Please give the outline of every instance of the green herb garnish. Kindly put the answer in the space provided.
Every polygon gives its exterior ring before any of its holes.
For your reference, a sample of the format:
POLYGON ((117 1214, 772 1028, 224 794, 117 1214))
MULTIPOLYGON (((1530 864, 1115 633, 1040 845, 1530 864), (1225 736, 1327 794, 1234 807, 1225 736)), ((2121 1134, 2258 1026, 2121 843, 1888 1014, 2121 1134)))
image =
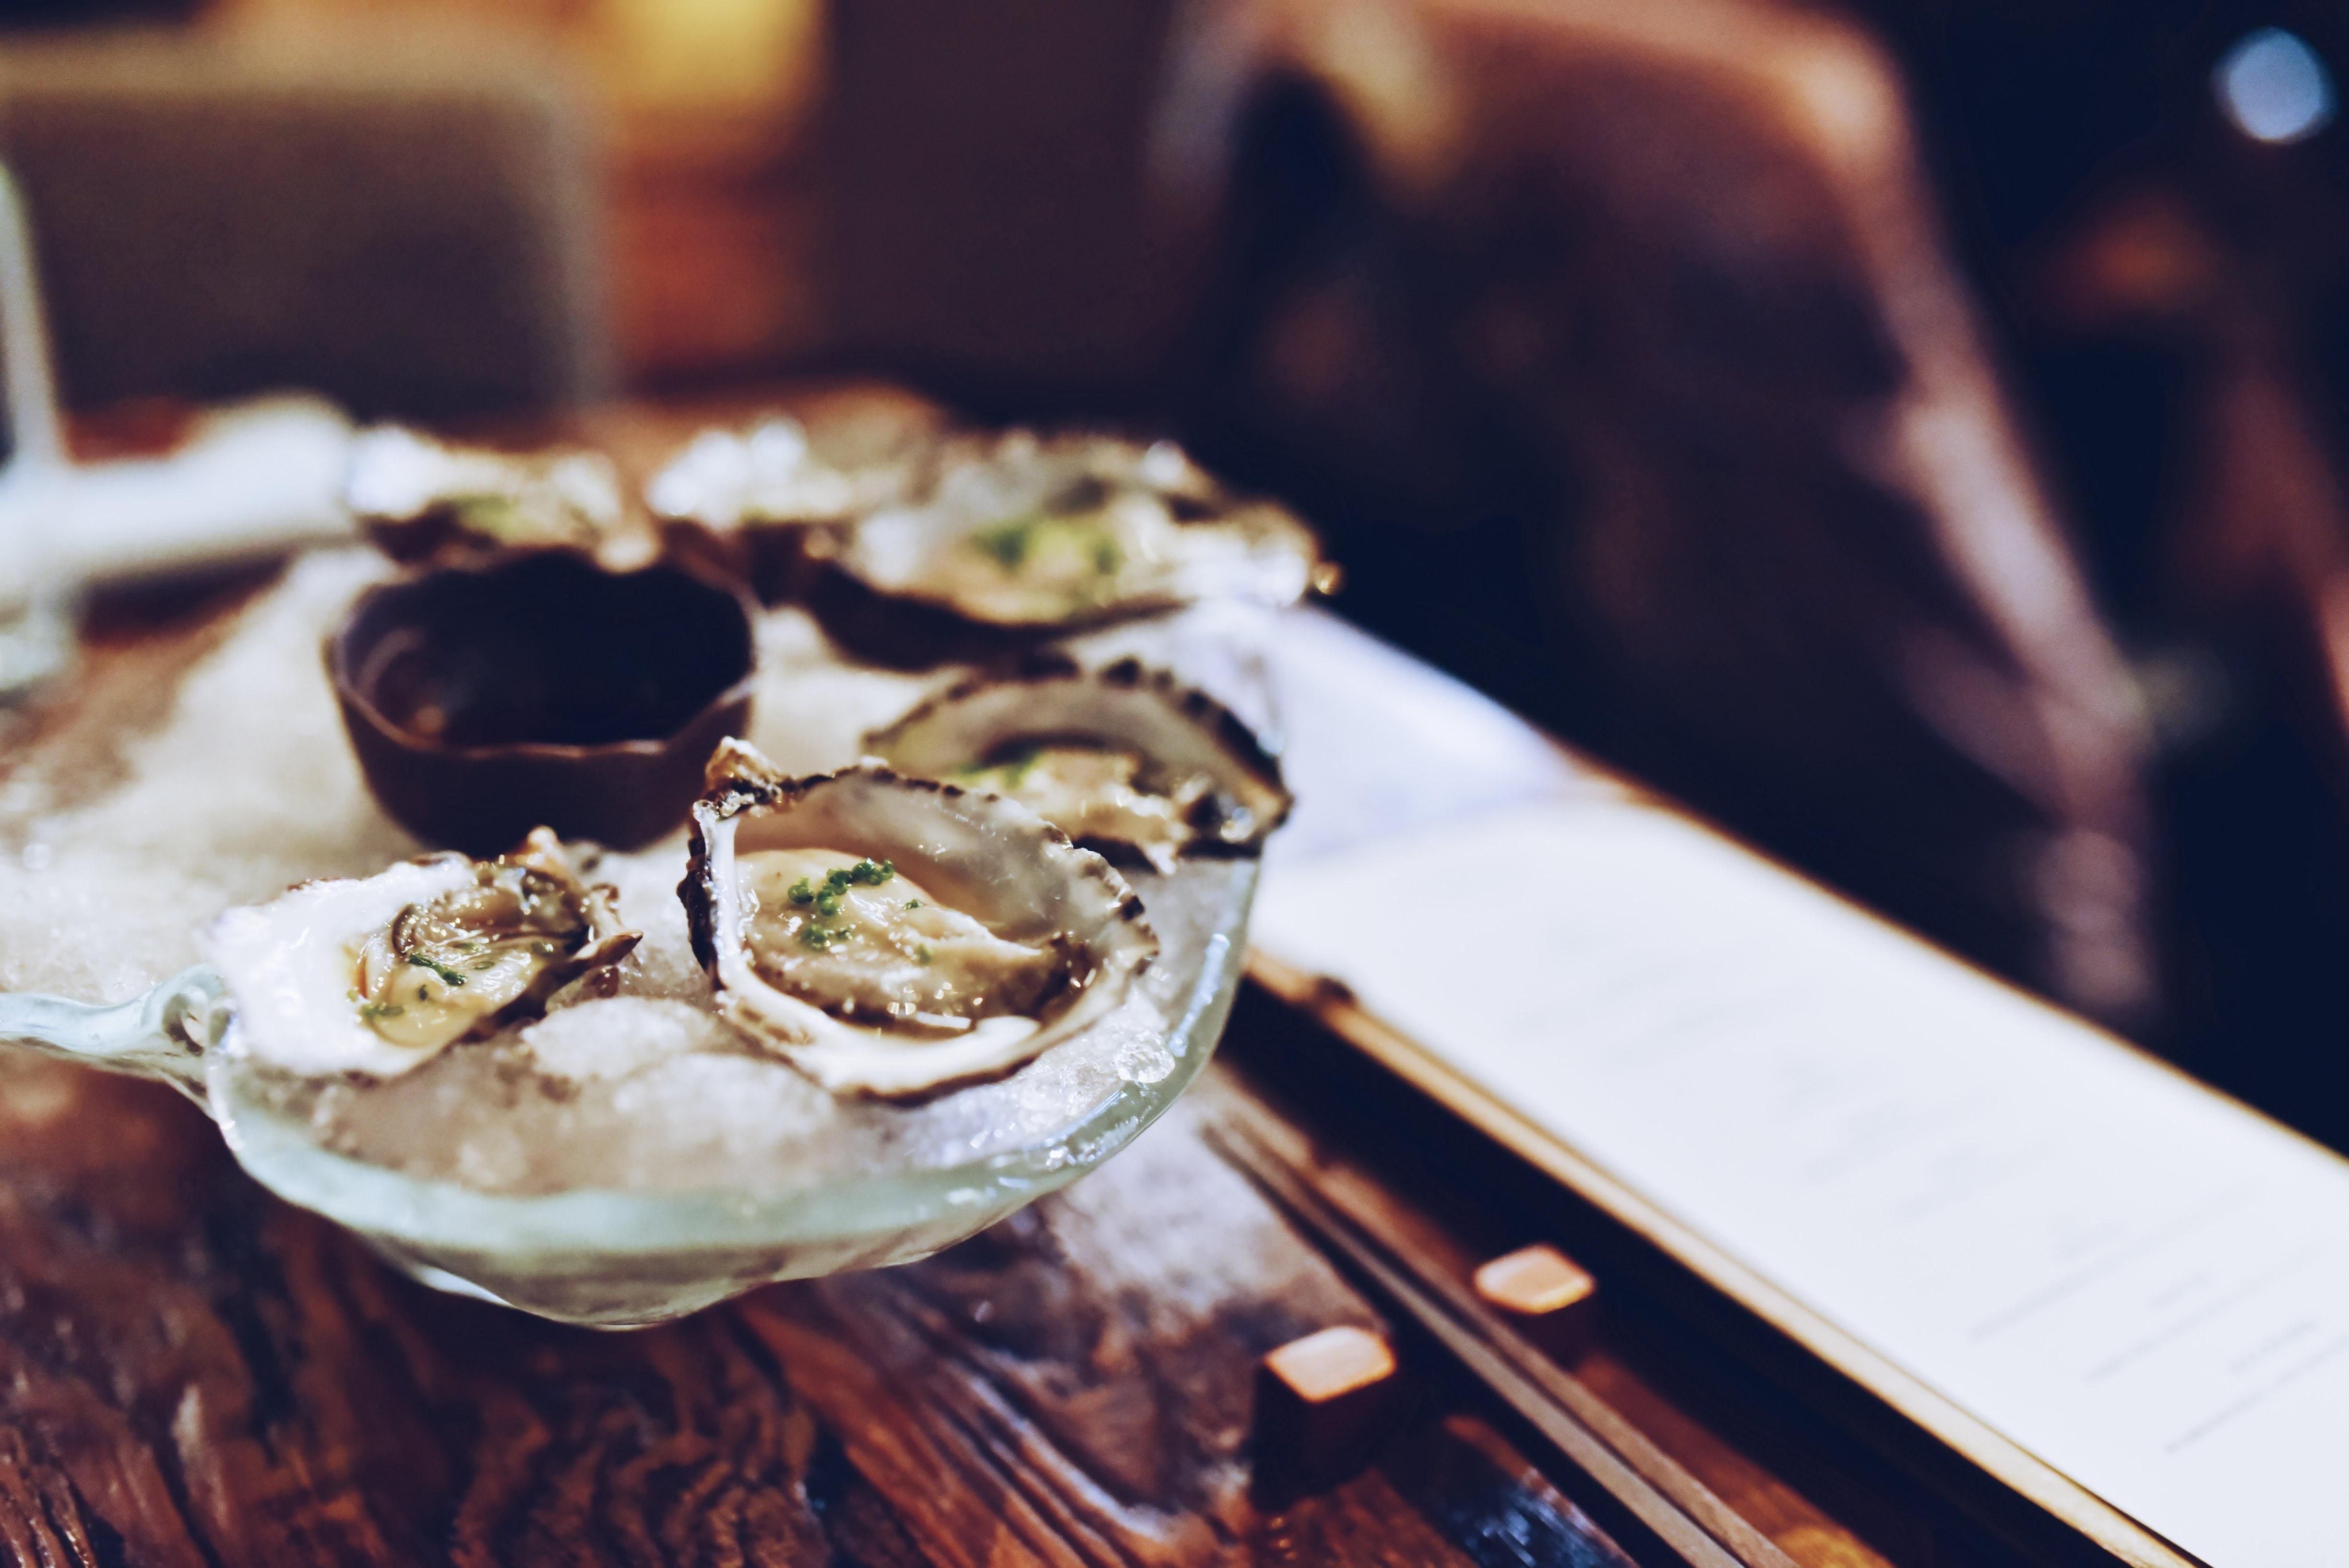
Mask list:
POLYGON ((787 895, 794 905, 813 907, 816 917, 800 929, 799 937, 803 944, 819 951, 843 933, 831 931, 818 925, 815 921, 839 916, 844 893, 853 886, 879 886, 895 877, 894 862, 864 858, 848 867, 832 870, 819 886, 804 876, 788 891, 787 895))
POLYGON ((1016 573, 1025 562, 1030 552, 1035 533, 1042 520, 1032 516, 1013 519, 970 535, 970 544, 993 560, 1006 573, 1016 573))
POLYGON ((828 927, 812 920, 802 925, 797 934, 800 944, 812 951, 821 952, 851 935, 854 928, 846 926, 828 927))
MULTIPOLYGON (((874 861, 865 857, 848 868, 835 869, 828 874, 823 887, 812 891, 812 899, 821 913, 827 915, 837 913, 839 900, 850 886, 878 886, 893 879, 895 874, 893 861, 874 861)), ((807 902, 799 899, 797 887, 792 891, 794 902, 807 902)))
POLYGON ((405 959, 409 965, 430 971, 452 987, 462 987, 466 983, 464 975, 453 968, 419 953, 410 953, 405 959))

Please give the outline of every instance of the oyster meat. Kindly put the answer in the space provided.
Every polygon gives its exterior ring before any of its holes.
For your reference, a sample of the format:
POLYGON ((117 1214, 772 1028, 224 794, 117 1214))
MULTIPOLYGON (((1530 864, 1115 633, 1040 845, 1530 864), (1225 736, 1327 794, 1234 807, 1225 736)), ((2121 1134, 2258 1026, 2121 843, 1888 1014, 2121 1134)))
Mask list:
POLYGON ((1236 495, 1201 470, 1171 441, 1144 447, 1108 437, 1080 435, 1048 438, 1016 430, 988 442, 947 452, 935 490, 923 503, 877 511, 848 531, 838 566, 868 591, 943 610, 982 627, 1049 632, 1171 609, 1208 599, 1237 598, 1278 606, 1294 603, 1314 583, 1320 568, 1317 541, 1293 515, 1274 503, 1236 495))
POLYGON ((403 428, 388 425, 366 431, 354 441, 346 501, 380 549, 400 562, 481 560, 533 550, 567 549, 595 556, 616 569, 642 564, 651 555, 651 535, 630 526, 616 470, 609 459, 596 453, 576 452, 529 458, 444 444, 403 428))
POLYGON ((910 420, 852 421, 848 437, 820 451, 799 421, 780 415, 741 430, 708 430, 697 437, 651 480, 645 494, 670 550, 749 581, 764 602, 774 603, 800 596, 819 562, 836 552, 838 534, 854 520, 904 497, 916 481, 919 455, 928 449, 910 420))
POLYGON ((1027 806, 1087 847, 1134 854, 1164 872, 1187 851, 1256 852, 1290 809, 1278 765, 1246 725, 1206 694, 1183 686, 1174 676, 1128 657, 1092 670, 1059 653, 1042 653, 1002 671, 963 681, 864 740, 866 752, 905 771, 1005 795, 1027 806))
POLYGON ((907 469, 903 463, 884 463, 852 469, 835 467, 814 453, 805 429, 795 419, 778 416, 742 431, 709 430, 697 437, 648 484, 646 499, 657 516, 693 521, 719 531, 765 525, 786 527, 838 523, 897 498, 907 485, 907 469))
POLYGON ((609 890, 585 884, 552 833, 542 828, 515 853, 483 862, 450 853, 403 862, 370 878, 305 882, 268 903, 227 911, 205 932, 204 950, 236 1001, 235 1038, 257 1058, 305 1074, 357 1072, 388 1078, 411 1070, 454 1043, 542 1011, 554 994, 582 977, 611 979, 613 967, 636 945, 640 934, 620 928, 609 890))
POLYGON ((789 779, 743 742, 729 741, 711 760, 707 791, 694 809, 688 875, 680 889, 697 955, 712 978, 721 1015, 831 1091, 904 1099, 1008 1071, 1116 1011, 1159 947, 1138 902, 1114 869, 1015 802, 864 765, 833 775, 789 779))

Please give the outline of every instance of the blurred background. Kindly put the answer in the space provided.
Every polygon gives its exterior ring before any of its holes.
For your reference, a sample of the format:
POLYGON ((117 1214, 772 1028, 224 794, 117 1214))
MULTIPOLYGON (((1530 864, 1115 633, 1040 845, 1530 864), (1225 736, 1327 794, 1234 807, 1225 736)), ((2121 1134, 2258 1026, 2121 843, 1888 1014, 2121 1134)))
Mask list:
POLYGON ((890 375, 988 418, 1083 418, 1177 432, 1211 465, 1297 501, 1350 571, 1337 607, 1821 879, 2339 1145, 2349 1133, 2349 132, 2338 117, 2349 17, 2338 5, 2113 0, 1873 0, 1841 9, 1721 0, 24 0, 0 6, 0 150, 24 185, 47 281, 66 397, 98 428, 136 427, 141 411, 286 386, 320 388, 360 415, 459 421, 635 395, 701 397, 796 376, 890 375))

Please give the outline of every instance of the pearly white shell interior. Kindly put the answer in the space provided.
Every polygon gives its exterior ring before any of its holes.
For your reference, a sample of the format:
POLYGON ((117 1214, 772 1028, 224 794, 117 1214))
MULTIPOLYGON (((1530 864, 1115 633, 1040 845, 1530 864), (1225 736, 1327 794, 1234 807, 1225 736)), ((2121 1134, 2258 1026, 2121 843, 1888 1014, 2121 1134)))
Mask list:
POLYGON ((426 1063, 436 1052, 396 1046, 368 1028, 351 1000, 355 950, 410 904, 429 900, 472 882, 471 865, 460 856, 399 862, 374 877, 306 882, 266 904, 229 909, 210 923, 201 943, 203 954, 225 980, 238 1006, 233 1047, 293 1072, 318 1075, 356 1072, 393 1078, 426 1063))

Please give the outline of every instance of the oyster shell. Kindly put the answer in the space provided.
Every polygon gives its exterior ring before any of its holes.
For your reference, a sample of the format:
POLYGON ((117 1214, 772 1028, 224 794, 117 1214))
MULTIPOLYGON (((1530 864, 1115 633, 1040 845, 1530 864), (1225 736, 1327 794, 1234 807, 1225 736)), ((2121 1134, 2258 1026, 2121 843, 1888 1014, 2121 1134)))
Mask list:
POLYGON ((387 426, 363 432, 353 444, 346 501, 377 545, 403 563, 429 561, 460 563, 536 550, 564 549, 593 555, 616 569, 641 564, 654 552, 650 532, 630 524, 615 466, 600 453, 574 452, 523 459, 483 449, 452 447, 401 427, 387 426))
POLYGON ((922 504, 885 508, 847 531, 835 563, 843 575, 869 593, 944 613, 971 625, 1000 632, 1050 634, 1215 599, 1238 598, 1279 607, 1295 602, 1314 585, 1321 565, 1316 538, 1292 514, 1274 503, 1236 495, 1204 472, 1170 441, 1147 446, 1091 434, 1048 438, 1017 430, 944 455, 935 490, 922 504))
POLYGON ((1129 887, 1112 868, 1016 803, 867 765, 813 778, 788 779, 749 746, 730 739, 710 760, 707 791, 694 809, 688 874, 679 888, 696 954, 712 977, 721 1015, 832 1092, 905 1099, 1008 1071, 1115 1012, 1160 947, 1129 887))
POLYGON ((229 910, 207 928, 202 946, 236 1003, 236 1039, 259 1059, 305 1074, 357 1072, 388 1078, 409 1071, 460 1039, 489 1034, 510 1020, 537 1015, 556 992, 582 976, 605 975, 637 944, 639 933, 620 929, 610 891, 585 883, 552 833, 542 828, 516 853, 484 862, 449 853, 402 862, 370 878, 305 882, 268 903, 229 910))
POLYGON ((838 523, 899 497, 907 483, 908 466, 894 462, 844 469, 823 459, 812 449, 805 428, 790 418, 777 416, 742 431, 708 430, 694 438, 647 487, 647 502, 660 518, 693 521, 720 531, 768 524, 784 527, 838 523))
POLYGON ((851 521, 904 497, 916 482, 922 443, 913 429, 866 431, 867 440, 849 443, 854 459, 818 450, 800 421, 780 415, 741 430, 708 429, 696 438, 647 485, 646 499, 675 552, 702 557, 753 584, 762 600, 771 603, 792 597, 805 586, 812 562, 836 553, 836 534, 851 521))
POLYGON ((866 752, 913 774, 999 792, 1026 805, 1086 847, 1137 854, 1163 872, 1192 851, 1256 853, 1292 805, 1278 764, 1246 725, 1206 693, 1184 686, 1170 673, 1129 657, 1090 670, 1065 655, 1045 651, 1004 670, 962 681, 864 740, 866 752))

